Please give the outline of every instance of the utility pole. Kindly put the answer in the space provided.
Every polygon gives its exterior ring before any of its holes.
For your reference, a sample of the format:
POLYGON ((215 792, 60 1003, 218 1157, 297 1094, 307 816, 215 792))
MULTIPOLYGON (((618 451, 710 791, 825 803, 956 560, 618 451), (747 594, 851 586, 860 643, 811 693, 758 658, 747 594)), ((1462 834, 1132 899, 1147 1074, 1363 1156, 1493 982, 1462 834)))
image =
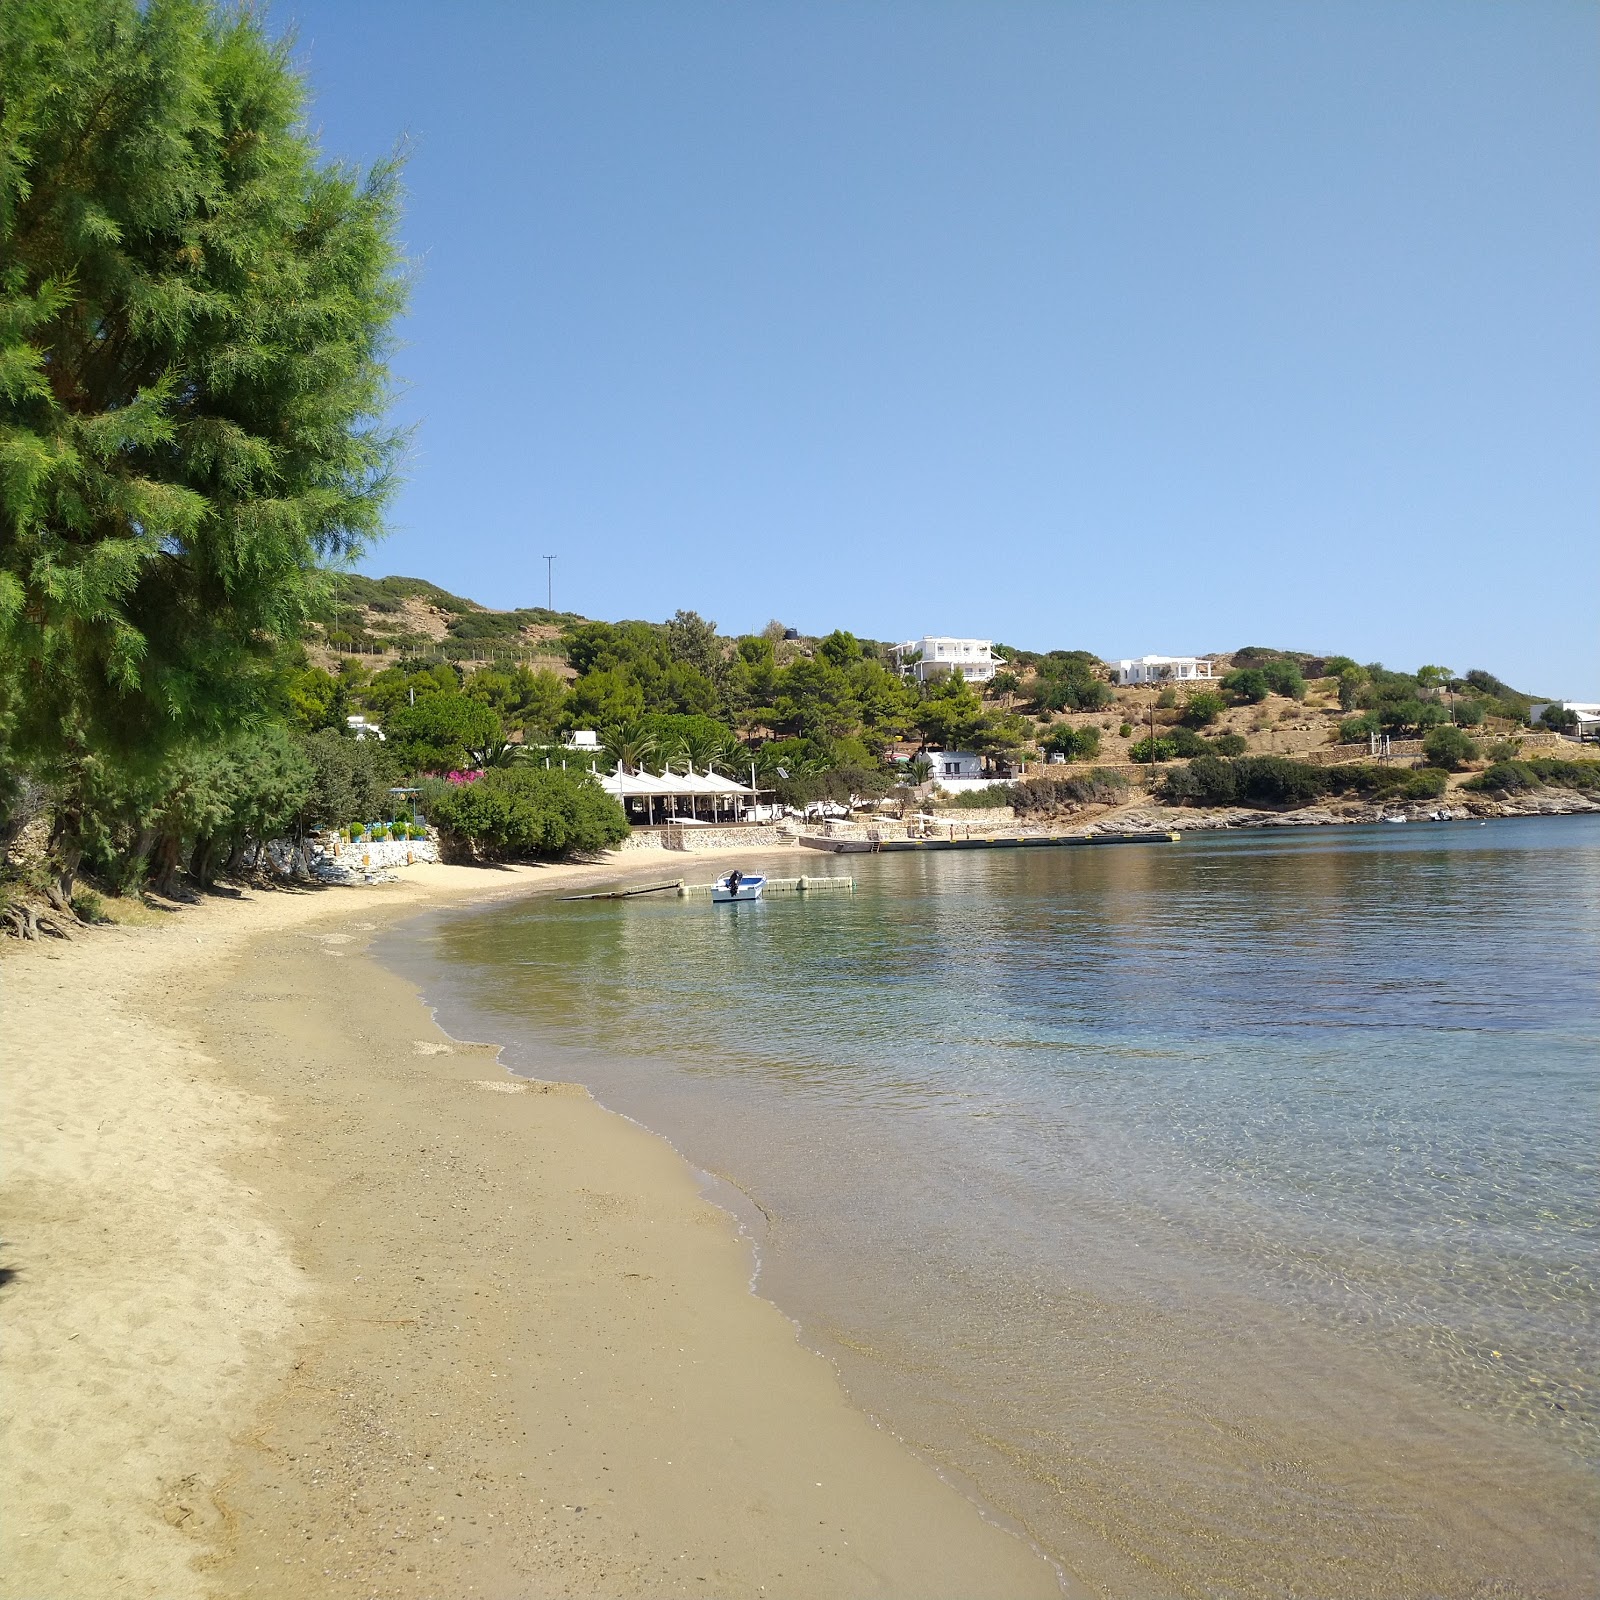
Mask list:
POLYGON ((553 555, 546 555, 542 558, 547 562, 547 609, 553 611, 553 562, 557 558, 553 555))

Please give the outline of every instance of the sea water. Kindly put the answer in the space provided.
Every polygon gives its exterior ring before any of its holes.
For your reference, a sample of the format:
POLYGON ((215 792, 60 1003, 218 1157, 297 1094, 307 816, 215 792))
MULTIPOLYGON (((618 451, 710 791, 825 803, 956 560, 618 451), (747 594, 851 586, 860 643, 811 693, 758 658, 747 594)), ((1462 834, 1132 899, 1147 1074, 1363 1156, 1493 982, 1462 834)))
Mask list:
POLYGON ((1110 1596, 1592 1596, 1600 1592, 1600 1228, 1600 817, 1188 836, 1174 844, 837 857, 798 852, 776 871, 852 872, 857 890, 714 909, 704 897, 563 903, 547 897, 429 916, 388 938, 386 959, 418 979, 453 1035, 503 1041, 513 1070, 581 1080, 747 1197, 768 1294, 837 1365, 856 1402, 1057 1561, 1069 1594, 1110 1596))

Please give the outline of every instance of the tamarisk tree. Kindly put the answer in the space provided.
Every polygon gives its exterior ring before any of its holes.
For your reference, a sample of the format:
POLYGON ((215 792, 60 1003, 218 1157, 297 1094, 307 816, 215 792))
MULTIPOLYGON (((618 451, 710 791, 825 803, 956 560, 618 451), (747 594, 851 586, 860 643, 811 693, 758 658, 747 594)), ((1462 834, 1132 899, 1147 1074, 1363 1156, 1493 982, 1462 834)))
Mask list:
POLYGON ((186 0, 8 0, 0 8, 0 725, 6 762, 57 787, 56 860, 69 886, 84 837, 82 811, 97 767, 150 767, 259 718, 274 657, 299 635, 317 596, 319 564, 351 555, 376 531, 402 439, 382 421, 388 398, 386 334, 404 299, 396 247, 397 169, 392 162, 363 173, 323 162, 303 125, 304 87, 255 13, 186 0))

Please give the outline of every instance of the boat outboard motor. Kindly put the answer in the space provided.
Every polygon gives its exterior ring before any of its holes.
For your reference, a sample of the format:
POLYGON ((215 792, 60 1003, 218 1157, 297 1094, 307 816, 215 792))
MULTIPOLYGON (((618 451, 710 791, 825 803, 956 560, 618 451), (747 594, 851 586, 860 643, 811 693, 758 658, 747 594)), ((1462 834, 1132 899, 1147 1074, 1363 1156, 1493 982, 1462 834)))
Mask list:
POLYGON ((736 870, 732 870, 727 877, 727 885, 729 893, 736 897, 741 883, 741 874, 736 870))

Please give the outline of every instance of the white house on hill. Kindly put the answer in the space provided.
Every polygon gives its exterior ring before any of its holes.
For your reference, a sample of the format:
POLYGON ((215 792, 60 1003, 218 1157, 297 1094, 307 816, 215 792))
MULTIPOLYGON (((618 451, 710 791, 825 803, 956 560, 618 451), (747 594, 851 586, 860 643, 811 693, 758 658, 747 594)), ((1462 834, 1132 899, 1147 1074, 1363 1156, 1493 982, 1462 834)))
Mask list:
POLYGON ((1111 664, 1115 681, 1122 686, 1162 684, 1212 679, 1213 665, 1208 658, 1148 655, 1137 659, 1123 659, 1111 664))
POLYGON ((926 636, 891 647, 902 674, 916 677, 923 682, 946 673, 958 673, 970 682, 988 682, 1005 662, 994 655, 992 640, 959 638, 944 636, 926 636))

